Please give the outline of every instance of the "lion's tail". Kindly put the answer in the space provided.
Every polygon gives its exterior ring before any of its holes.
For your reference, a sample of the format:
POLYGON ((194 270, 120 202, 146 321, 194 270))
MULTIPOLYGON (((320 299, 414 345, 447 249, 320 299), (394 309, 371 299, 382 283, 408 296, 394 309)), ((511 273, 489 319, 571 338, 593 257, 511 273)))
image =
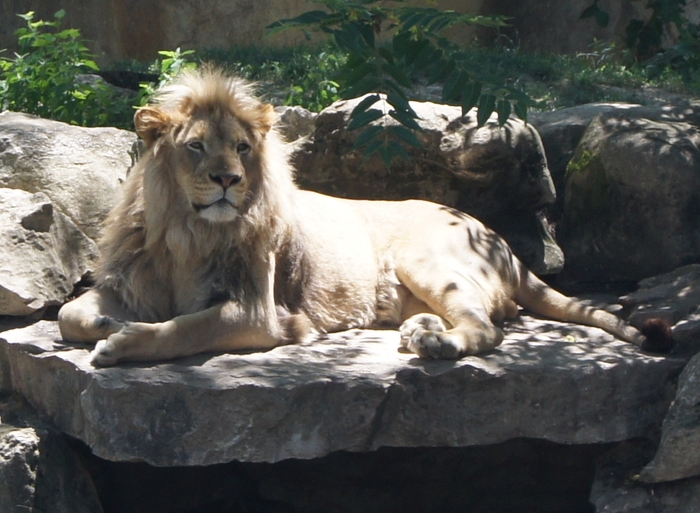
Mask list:
POLYGON ((624 340, 639 346, 642 350, 657 353, 667 353, 674 345, 670 325, 662 319, 651 319, 645 322, 641 328, 641 332, 615 315, 604 310, 586 305, 575 299, 564 295, 550 287, 522 266, 520 285, 516 292, 515 299, 518 304, 536 314, 559 321, 570 322, 592 326, 600 328, 624 340))
POLYGON ((310 321, 306 314, 299 312, 294 314, 282 306, 278 305, 276 309, 279 324, 282 329, 282 341, 283 345, 290 344, 295 344, 303 342, 312 334, 312 326, 310 321))

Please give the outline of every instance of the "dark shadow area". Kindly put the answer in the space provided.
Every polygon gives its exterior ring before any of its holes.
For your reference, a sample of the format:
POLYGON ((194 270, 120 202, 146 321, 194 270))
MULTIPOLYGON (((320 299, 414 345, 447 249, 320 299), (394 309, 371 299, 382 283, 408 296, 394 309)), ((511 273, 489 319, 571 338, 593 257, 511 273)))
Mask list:
POLYGON ((105 513, 228 513, 249 512, 272 513, 411 513, 590 513, 594 511, 588 500, 594 476, 595 461, 611 445, 590 445, 568 446, 533 439, 517 439, 496 445, 459 448, 384 448, 368 453, 337 452, 323 458, 308 460, 287 460, 276 463, 232 463, 202 467, 157 468, 143 463, 111 462, 96 457, 80 442, 70 440, 71 447, 80 455, 94 483, 105 513))

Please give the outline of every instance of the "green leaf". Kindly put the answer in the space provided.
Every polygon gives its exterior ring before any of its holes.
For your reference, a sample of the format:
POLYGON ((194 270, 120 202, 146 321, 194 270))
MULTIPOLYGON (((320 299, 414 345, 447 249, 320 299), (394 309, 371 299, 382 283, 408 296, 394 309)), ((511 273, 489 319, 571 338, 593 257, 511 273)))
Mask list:
POLYGON ((383 59, 388 63, 392 65, 394 64, 394 54, 385 47, 381 47, 377 49, 377 52, 380 56, 383 59))
POLYGON ((419 9, 412 9, 411 11, 407 11, 405 16, 400 16, 400 19, 403 30, 409 31, 412 28, 422 24, 422 20, 426 17, 426 14, 419 9))
POLYGON ((397 66, 387 63, 381 65, 382 72, 383 71, 390 76, 399 84, 404 87, 409 88, 412 86, 411 81, 401 68, 397 66))
POLYGON ((368 76, 353 85, 342 92, 341 97, 344 99, 348 99, 363 96, 366 94, 378 91, 381 87, 381 82, 376 76, 368 76))
POLYGON ((408 66, 414 65, 416 60, 421 56, 423 51, 434 51, 430 44, 430 41, 426 39, 420 39, 418 40, 411 40, 406 43, 405 51, 401 54, 405 61, 408 66))
POLYGON ((361 80, 374 71, 374 66, 373 66, 365 61, 356 65, 353 63, 348 62, 346 66, 341 71, 339 78, 340 81, 345 83, 347 87, 351 87, 358 83, 361 80))
POLYGON ((527 121, 527 117, 528 111, 527 103, 523 101, 519 101, 515 103, 514 108, 515 113, 521 120, 526 121, 527 121))
POLYGON ((394 157, 397 156, 405 161, 410 162, 411 160, 409 155, 403 146, 401 146, 398 142, 394 141, 388 141, 387 145, 390 151, 390 160, 389 164, 384 163, 389 167, 394 157))
POLYGON ((94 61, 90 60, 84 60, 82 63, 84 66, 94 71, 100 71, 99 67, 94 61))
POLYGON ((396 32, 392 40, 392 46, 394 55, 399 59, 403 58, 410 50, 414 46, 416 42, 410 32, 406 31, 404 32, 396 32))
POLYGON ((429 86, 430 85, 442 80, 445 78, 455 69, 456 65, 454 59, 444 60, 436 61, 434 65, 431 66, 427 82, 429 86))
POLYGON ((495 95, 491 94, 485 94, 480 97, 477 116, 477 120, 478 126, 483 126, 488 120, 491 114, 494 112, 496 104, 496 99, 495 95))
POLYGON ((482 84, 479 82, 470 82, 465 85, 462 93, 460 102, 462 109, 462 116, 466 115, 473 107, 475 107, 481 95, 482 88, 482 84))
POLYGON ((459 21, 459 19, 451 18, 444 16, 433 21, 430 26, 429 31, 434 34, 438 34, 443 30, 453 25, 459 21))
POLYGON ((351 118, 367 110, 371 106, 382 99, 378 94, 374 94, 366 97, 355 107, 350 115, 351 118))
POLYGON ((419 70, 431 65, 436 62, 441 61, 444 52, 440 49, 436 49, 433 45, 426 45, 416 57, 415 61, 413 63, 414 67, 419 70))
POLYGON ((327 12, 319 10, 309 11, 297 17, 293 18, 280 20, 266 26, 265 29, 267 30, 266 37, 269 37, 286 30, 316 25, 320 25, 328 21, 331 16, 327 12))
MULTIPOLYGON (((363 155, 364 159, 362 160, 367 160, 382 147, 384 146, 385 142, 384 138, 377 137, 381 134, 378 133, 375 139, 370 142, 365 148, 363 155)), ((383 127, 379 127, 382 133, 384 131, 383 127)))
POLYGON ((423 145, 416 135, 415 132, 403 126, 391 126, 386 129, 393 135, 410 145, 422 149, 423 145))
POLYGON ((509 100, 505 99, 501 99, 497 101, 496 110, 497 114, 498 112, 498 117, 499 125, 502 126, 507 122, 511 113, 511 104, 509 100))
POLYGON ((67 38, 75 39, 80 37, 80 31, 77 29, 67 29, 62 31, 61 31, 56 34, 56 37, 60 39, 69 39, 67 38))
POLYGON ((351 131, 362 127, 367 125, 376 120, 381 118, 385 115, 381 110, 375 109, 369 109, 369 110, 362 112, 355 116, 351 115, 349 119, 350 119, 350 123, 348 125, 347 130, 351 131))
POLYGON ((356 149, 362 146, 367 144, 372 141, 377 137, 384 131, 384 127, 380 125, 373 125, 375 126, 370 126, 361 132, 357 137, 353 145, 353 149, 356 149))
POLYGON ((452 103, 459 102, 461 98, 461 93, 465 84, 469 82, 469 76, 464 70, 454 70, 447 78, 443 86, 442 95, 441 97, 443 102, 452 103))
POLYGON ((390 145, 386 144, 381 146, 377 150, 383 162, 387 168, 390 168, 393 158, 394 154, 390 145))
POLYGON ((400 123, 407 128, 420 131, 422 128, 417 122, 415 118, 409 114, 402 111, 393 110, 389 111, 389 115, 400 123))
POLYGON ((387 102, 395 109, 406 113, 412 117, 417 117, 417 115, 411 106, 408 100, 405 95, 392 91, 387 94, 387 102))

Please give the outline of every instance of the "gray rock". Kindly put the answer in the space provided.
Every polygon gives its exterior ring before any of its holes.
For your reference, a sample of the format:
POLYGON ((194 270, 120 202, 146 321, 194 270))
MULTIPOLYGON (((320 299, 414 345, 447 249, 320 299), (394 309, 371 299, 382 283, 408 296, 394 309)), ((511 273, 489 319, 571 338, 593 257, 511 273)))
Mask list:
POLYGON ((129 152, 137 137, 133 133, 113 128, 82 128, 21 113, 3 112, 0 116, 0 187, 25 190, 32 193, 43 192, 90 237, 94 239, 99 235, 102 221, 112 206, 120 184, 131 164, 129 152))
POLYGON ((15 429, 0 423, 0 511, 7 512, 31 511, 33 506, 38 458, 39 435, 31 428, 15 429))
POLYGON ((293 142, 302 139, 307 138, 313 134, 316 119, 318 114, 299 106, 285 106, 283 107, 277 107, 276 110, 280 117, 280 124, 279 126, 281 133, 286 141, 293 142))
POLYGON ((350 331, 307 344, 280 347, 265 353, 202 355, 164 364, 133 364, 101 370, 91 367, 87 348, 61 343, 55 322, 44 321, 0 334, 0 386, 22 394, 64 432, 87 443, 96 455, 111 460, 142 460, 158 466, 207 465, 229 461, 274 462, 289 458, 317 458, 339 450, 362 452, 386 446, 407 447, 484 445, 524 437, 569 444, 605 443, 647 436, 658 429, 674 392, 673 382, 686 360, 650 357, 596 329, 524 318, 507 326, 506 342, 490 354, 455 361, 424 361, 397 351, 399 344, 397 331, 350 331))
MULTIPOLYGON (((697 412, 700 404, 700 356, 695 356, 690 362, 681 375, 676 396, 663 423, 661 442, 658 450, 653 460, 641 473, 641 478, 647 482, 658 482, 676 480, 700 475, 700 417, 697 412)), ((697 491, 700 500, 700 484, 697 491)))
MULTIPOLYGON (((555 194, 541 141, 535 129, 516 119, 509 119, 503 127, 499 127, 495 113, 483 127, 477 127, 476 110, 462 117, 461 108, 427 102, 411 102, 422 131, 416 134, 424 147, 405 146, 409 159, 394 159, 389 169, 377 153, 366 159, 363 148, 354 149, 355 140, 363 130, 347 130, 349 116, 362 98, 337 102, 319 114, 313 136, 308 142, 299 146, 293 155, 298 181, 302 187, 333 195, 354 198, 385 199, 422 198, 457 208, 477 217, 503 236, 522 260, 538 274, 558 273, 563 263, 563 255, 553 239, 549 237, 535 213, 555 200, 555 194)), ((374 108, 390 110, 383 99, 374 108)), ((389 118, 381 122, 394 127, 397 122, 389 118)))
POLYGON ((545 112, 537 112, 529 115, 528 121, 532 123, 540 134, 545 150, 550 171, 557 193, 557 208, 556 217, 560 215, 563 205, 566 180, 566 169, 591 122, 600 115, 609 115, 639 118, 662 122, 683 122, 698 126, 700 122, 700 102, 692 101, 688 102, 678 102, 661 107, 649 107, 636 104, 615 102, 605 103, 593 103, 545 112))
POLYGON ((93 269, 98 253, 95 243, 81 232, 71 220, 55 208, 47 196, 42 193, 31 194, 21 190, 0 188, 0 315, 29 315, 51 305, 61 305, 72 292, 74 286, 88 270, 93 269))
POLYGON ((661 318, 669 322, 673 327, 673 334, 677 347, 676 352, 683 352, 689 354, 694 354, 700 351, 700 314, 698 310, 700 303, 700 264, 690 264, 661 275, 645 279, 639 282, 638 290, 620 298, 619 303, 629 310, 628 322, 638 327, 642 325, 645 320, 652 318, 661 318))
POLYGON ((693 478, 675 482, 651 484, 640 482, 638 473, 640 468, 653 452, 653 445, 645 441, 630 441, 619 445, 599 460, 589 502, 595 506, 597 513, 700 513, 700 478, 693 478))
POLYGON ((632 116, 604 115, 595 119, 589 126, 568 169, 563 220, 557 228, 558 241, 564 250, 567 260, 562 276, 562 281, 635 281, 671 270, 695 260, 700 252, 700 233, 697 229, 700 200, 700 175, 697 171, 700 166, 700 133, 694 126, 684 122, 655 121, 632 116))
POLYGON ((621 113, 640 108, 642 106, 632 104, 620 103, 593 103, 548 112, 532 113, 527 120, 534 125, 541 137, 544 146, 548 164, 557 195, 556 202, 556 219, 560 216, 563 206, 567 167, 574 155, 575 151, 591 121, 600 114, 613 112, 621 113))
POLYGON ((20 397, 13 395, 8 397, 0 397, 0 511, 4 512, 99 513, 103 511, 91 479, 79 458, 69 447, 61 435, 56 433, 32 411, 20 397))

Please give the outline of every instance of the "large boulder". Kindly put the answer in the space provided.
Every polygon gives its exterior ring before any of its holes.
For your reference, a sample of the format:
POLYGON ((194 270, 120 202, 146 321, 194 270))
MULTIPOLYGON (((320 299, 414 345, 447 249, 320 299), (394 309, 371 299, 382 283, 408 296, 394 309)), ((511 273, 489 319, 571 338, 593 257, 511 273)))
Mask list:
POLYGON ((91 479, 78 457, 60 434, 54 432, 16 394, 0 398, 0 497, 0 512, 99 513, 103 511, 91 479))
POLYGON ((611 113, 624 113, 641 109, 641 105, 621 103, 592 103, 551 111, 532 113, 528 119, 535 127, 540 135, 544 146, 549 168, 557 194, 555 207, 550 208, 550 216, 557 221, 563 208, 566 179, 566 170, 586 130, 593 119, 602 114, 611 113))
POLYGON ((82 128, 21 113, 4 112, 0 114, 0 187, 25 190, 32 193, 43 192, 90 237, 94 239, 99 236, 102 222, 112 205, 119 187, 132 163, 132 159, 129 154, 136 139, 133 133, 113 128, 82 128))
MULTIPOLYGON (((700 356, 695 356, 684 370, 679 381, 676 397, 664 421, 660 446, 653 460, 641 473, 642 480, 649 482, 657 482, 677 480, 695 476, 700 478, 700 453, 698 449, 700 445, 700 417, 697 412, 700 404, 700 356)), ((696 495, 700 498, 700 485, 696 495)))
POLYGON ((573 159, 568 166, 563 220, 557 231, 558 240, 566 255, 566 264, 562 276, 562 281, 635 282, 697 260, 700 253, 700 232, 697 228, 700 221, 700 154, 700 134, 694 125, 683 121, 656 121, 643 117, 607 114, 598 117, 589 125, 573 159))
POLYGON ((17 391, 64 432, 87 443, 95 454, 109 460, 145 461, 158 466, 208 465, 230 461, 273 462, 289 458, 318 458, 337 451, 367 452, 382 447, 459 447, 493 444, 516 438, 535 438, 565 444, 598 444, 650 436, 659 428, 674 392, 673 381, 687 360, 651 357, 597 329, 524 318, 506 325, 506 342, 490 354, 453 361, 427 361, 397 351, 399 334, 395 331, 349 331, 305 344, 279 347, 265 353, 201 355, 171 362, 140 364, 98 369, 90 366, 89 348, 61 342, 55 322, 44 321, 0 334, 0 389, 17 391))
POLYGON ((660 318, 666 320, 673 328, 673 336, 677 346, 674 352, 679 353, 694 354, 700 351, 700 264, 690 264, 661 275, 645 279, 639 282, 637 290, 619 298, 619 302, 628 312, 628 321, 639 328, 647 320, 653 318, 660 318))
MULTIPOLYGON (((349 115, 363 98, 334 103, 318 115, 313 135, 308 142, 299 146, 293 157, 297 170, 297 179, 302 187, 333 195, 353 198, 392 199, 422 198, 451 206, 475 216, 504 236, 521 259, 536 272, 546 274, 557 273, 563 265, 563 256, 535 213, 554 201, 555 194, 541 140, 533 126, 511 118, 501 127, 494 114, 483 127, 478 127, 475 110, 462 117, 461 108, 427 102, 411 102, 422 130, 417 134, 423 148, 405 147, 410 160, 394 159, 389 169, 377 153, 366 159, 363 148, 354 149, 355 141, 362 130, 347 130, 349 115)), ((398 123, 388 116, 380 122, 393 126, 398 123)), ((374 108, 390 110, 382 99, 374 108)))
POLYGON ((596 512, 607 513, 700 513, 700 478, 691 478, 679 481, 660 483, 645 483, 639 480, 639 471, 653 454, 654 446, 647 440, 636 440, 618 444, 606 454, 599 458, 590 495, 590 502, 595 508, 596 512))
POLYGON ((70 219, 59 211, 44 193, 33 194, 20 190, 0 188, 0 315, 24 316, 32 314, 49 306, 62 304, 87 271, 92 270, 98 256, 98 250, 94 242, 85 235, 70 219))
POLYGON ((662 122, 685 122, 695 126, 700 125, 700 101, 677 101, 662 107, 653 107, 627 103, 615 102, 592 103, 551 111, 531 113, 528 120, 534 125, 541 137, 545 150, 550 171, 557 193, 556 209, 549 209, 549 213, 556 221, 562 213, 567 173, 567 168, 590 123, 600 115, 608 115, 641 118, 662 122))
POLYGON ((27 511, 31 511, 34 497, 34 488, 36 477, 36 468, 38 460, 38 450, 39 438, 36 432, 31 428, 19 429, 10 429, 6 426, 0 424, 0 511, 12 512, 18 511, 22 508, 27 511))

